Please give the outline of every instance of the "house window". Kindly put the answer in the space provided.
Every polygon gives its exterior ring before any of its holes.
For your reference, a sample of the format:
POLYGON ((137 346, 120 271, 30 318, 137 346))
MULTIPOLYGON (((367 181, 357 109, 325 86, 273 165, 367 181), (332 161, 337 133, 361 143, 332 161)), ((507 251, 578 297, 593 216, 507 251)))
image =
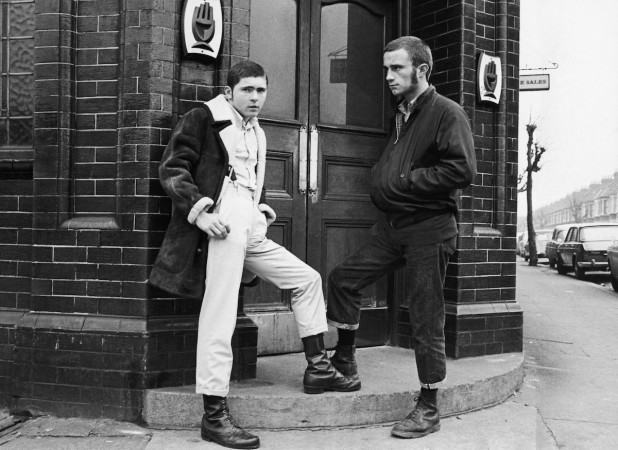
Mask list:
POLYGON ((33 70, 34 64, 34 0, 0 0, 0 54, 1 74, 0 103, 0 159, 31 159, 33 142, 34 78, 33 70))

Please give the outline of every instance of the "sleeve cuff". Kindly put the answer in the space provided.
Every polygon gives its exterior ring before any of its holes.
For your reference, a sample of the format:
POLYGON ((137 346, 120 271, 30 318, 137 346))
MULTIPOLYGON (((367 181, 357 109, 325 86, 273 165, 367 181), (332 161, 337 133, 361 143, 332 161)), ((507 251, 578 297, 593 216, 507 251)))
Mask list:
POLYGON ((263 213, 266 215, 267 220, 267 224, 270 226, 276 219, 276 214, 273 209, 266 204, 263 203, 258 205, 258 209, 263 213))
POLYGON ((187 220, 190 224, 194 224, 196 219, 200 212, 205 210, 214 204, 214 201, 208 197, 203 197, 195 203, 188 215, 187 220))

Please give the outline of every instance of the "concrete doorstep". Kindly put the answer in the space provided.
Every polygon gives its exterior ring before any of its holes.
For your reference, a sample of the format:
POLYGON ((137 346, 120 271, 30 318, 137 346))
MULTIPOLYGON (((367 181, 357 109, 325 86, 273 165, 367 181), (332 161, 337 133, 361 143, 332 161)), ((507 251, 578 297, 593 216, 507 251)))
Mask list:
MULTIPOLYGON (((413 350, 385 346, 360 349, 356 352, 362 386, 360 391, 349 393, 328 392, 320 395, 308 395, 303 392, 302 381, 306 363, 302 353, 262 357, 258 358, 257 379, 231 383, 228 399, 231 413, 239 425, 251 429, 301 429, 368 425, 399 421, 410 412, 419 389, 413 350)), ((447 377, 438 399, 441 416, 447 417, 495 405, 504 401, 520 387, 523 381, 523 353, 511 353, 447 361, 447 377)), ((202 397, 195 393, 194 386, 147 390, 145 394, 143 419, 148 426, 154 428, 199 428, 203 410, 202 397)))

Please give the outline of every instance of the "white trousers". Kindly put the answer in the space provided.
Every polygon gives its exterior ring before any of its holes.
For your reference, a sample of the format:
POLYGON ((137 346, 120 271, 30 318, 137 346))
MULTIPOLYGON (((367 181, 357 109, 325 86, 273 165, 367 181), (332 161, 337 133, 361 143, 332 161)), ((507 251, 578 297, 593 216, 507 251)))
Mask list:
POLYGON ((233 357, 231 342, 236 323, 238 299, 243 267, 281 289, 292 289, 291 305, 301 338, 328 331, 321 277, 317 272, 281 246, 266 238, 267 223, 265 215, 257 208, 248 189, 239 186, 229 185, 215 211, 230 225, 231 231, 225 240, 209 239, 205 292, 199 319, 196 372, 196 393, 226 397, 228 393, 233 357))

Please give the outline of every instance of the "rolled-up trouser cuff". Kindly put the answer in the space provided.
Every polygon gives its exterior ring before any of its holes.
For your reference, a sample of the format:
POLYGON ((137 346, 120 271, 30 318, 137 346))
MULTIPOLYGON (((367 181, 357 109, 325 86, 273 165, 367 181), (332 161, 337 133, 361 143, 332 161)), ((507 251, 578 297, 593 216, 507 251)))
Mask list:
POLYGON ((210 396, 227 397, 228 393, 229 393, 229 389, 223 390, 216 390, 204 388, 201 388, 196 386, 195 390, 197 394, 210 395, 210 396))
POLYGON ((348 324, 344 324, 334 321, 330 319, 327 319, 327 323, 330 325, 339 329, 352 330, 356 330, 359 328, 359 324, 354 324, 352 325, 348 324))
POLYGON ((431 389, 438 389, 443 387, 445 380, 446 382, 446 376, 443 380, 435 383, 420 383, 422 388, 431 389))

